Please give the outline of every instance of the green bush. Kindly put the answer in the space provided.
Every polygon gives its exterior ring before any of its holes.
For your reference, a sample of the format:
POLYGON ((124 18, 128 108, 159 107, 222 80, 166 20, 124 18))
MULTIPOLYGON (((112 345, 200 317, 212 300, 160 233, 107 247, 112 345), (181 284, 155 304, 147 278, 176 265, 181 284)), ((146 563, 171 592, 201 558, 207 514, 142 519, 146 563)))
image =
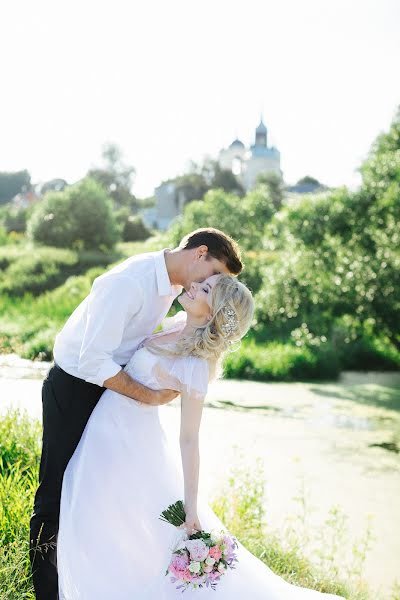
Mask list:
POLYGON ((122 237, 123 241, 127 242, 132 241, 140 241, 148 239, 150 236, 150 232, 145 225, 142 218, 139 216, 130 216, 125 223, 122 233, 122 237))
POLYGON ((0 208, 0 219, 7 233, 13 232, 22 233, 26 232, 27 220, 32 215, 33 206, 26 207, 19 207, 9 203, 0 208))
POLYGON ((88 251, 79 253, 71 250, 49 247, 31 247, 26 246, 9 246, 0 248, 0 268, 3 272, 0 279, 0 293, 7 294, 11 296, 21 296, 27 293, 37 295, 61 285, 69 276, 80 274, 94 266, 105 266, 114 261, 118 258, 118 254, 108 254, 92 251, 88 251))
POLYGON ((263 345, 257 345, 252 341, 245 341, 238 350, 230 353, 224 359, 224 374, 226 378, 247 379, 262 381, 301 381, 331 379, 336 379, 340 371, 340 365, 333 348, 326 344, 316 349, 311 349, 307 347, 297 347, 290 343, 271 342, 263 345))
POLYGON ((332 328, 332 338, 341 366, 342 370, 398 370, 400 362, 400 352, 393 346, 388 338, 383 335, 378 338, 374 333, 373 323, 368 320, 361 322, 356 318, 352 316, 347 315, 339 319, 336 319, 332 328))
POLYGON ((112 210, 112 204, 103 187, 94 181, 86 178, 60 192, 47 192, 42 201, 38 203, 28 223, 28 234, 32 240, 40 244, 79 250, 96 250, 107 251, 113 247, 118 238, 116 222, 112 210))
POLYGON ((8 243, 8 238, 6 230, 2 224, 0 222, 0 248, 8 243))
POLYGON ((143 241, 149 238, 151 234, 145 225, 141 216, 137 215, 132 215, 130 210, 127 208, 120 208, 115 214, 115 215, 123 242, 143 241))
POLYGON ((171 244, 178 244, 184 235, 200 227, 216 227, 237 240, 243 250, 257 250, 261 248, 264 228, 265 223, 271 219, 275 211, 274 205, 266 186, 261 186, 240 199, 236 194, 225 192, 221 189, 211 190, 206 193, 204 200, 191 202, 186 205, 183 216, 175 220, 170 229, 171 244))

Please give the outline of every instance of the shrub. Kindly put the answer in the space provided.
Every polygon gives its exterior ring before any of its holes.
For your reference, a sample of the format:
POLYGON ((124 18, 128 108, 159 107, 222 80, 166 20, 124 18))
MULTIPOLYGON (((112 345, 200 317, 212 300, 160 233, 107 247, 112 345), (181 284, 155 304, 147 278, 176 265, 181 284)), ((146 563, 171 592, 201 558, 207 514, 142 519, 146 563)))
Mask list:
POLYGON ((271 219, 275 211, 272 199, 269 195, 266 186, 261 186, 248 194, 243 198, 239 198, 236 194, 225 192, 221 189, 211 190, 206 193, 204 200, 191 202, 186 205, 183 216, 177 219, 170 229, 170 236, 172 244, 178 244, 185 234, 200 227, 216 227, 236 239, 244 250, 257 250, 262 247, 264 224, 271 219))
POLYGON ((3 225, 0 224, 0 246, 3 246, 7 244, 8 242, 7 232, 6 231, 3 225))
POLYGON ((32 212, 32 207, 27 207, 27 208, 15 206, 10 203, 8 203, 0 209, 0 220, 2 220, 3 225, 7 232, 8 233, 12 232, 21 233, 26 232, 27 220, 30 216, 32 212))
POLYGON ((81 250, 99 250, 106 251, 113 247, 118 237, 115 219, 113 215, 111 201, 102 187, 93 180, 86 178, 60 192, 48 192, 40 203, 36 206, 32 216, 28 223, 28 235, 37 243, 59 247, 81 250))
POLYGON ((307 347, 297 347, 290 343, 272 342, 262 345, 256 345, 251 341, 245 341, 238 350, 227 355, 224 361, 224 374, 226 378, 249 379, 261 381, 300 381, 330 379, 338 378, 340 368, 339 362, 333 349, 329 344, 317 349, 311 349, 307 347))
POLYGON ((0 292, 14 297, 29 293, 37 295, 61 285, 69 276, 81 274, 91 267, 99 265, 105 266, 119 258, 117 254, 108 254, 92 251, 78 253, 71 250, 49 247, 26 247, 8 246, 0 249, 0 267, 3 272, 0 281, 0 292))
POLYGON ((137 215, 132 215, 128 208, 122 208, 115 213, 116 218, 120 231, 123 242, 142 241, 148 239, 151 234, 145 225, 141 216, 137 215))
POLYGON ((122 234, 123 241, 127 242, 132 241, 140 241, 145 240, 150 236, 150 232, 145 225, 142 218, 139 216, 130 216, 126 222, 125 222, 122 234))

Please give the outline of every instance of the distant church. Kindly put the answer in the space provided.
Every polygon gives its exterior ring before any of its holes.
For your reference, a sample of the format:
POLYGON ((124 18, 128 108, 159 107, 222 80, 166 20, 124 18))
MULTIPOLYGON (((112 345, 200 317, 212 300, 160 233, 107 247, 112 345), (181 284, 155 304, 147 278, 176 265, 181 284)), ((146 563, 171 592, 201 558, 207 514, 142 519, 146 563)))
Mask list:
MULTIPOLYGON (((280 152, 274 147, 268 147, 267 140, 267 129, 261 116, 260 123, 255 131, 255 143, 248 148, 239 139, 235 139, 228 148, 220 151, 217 159, 222 169, 229 170, 234 174, 243 186, 246 192, 250 190, 255 186, 258 175, 271 172, 275 173, 282 179, 283 174, 280 168, 280 152)), ((186 201, 184 191, 176 189, 173 179, 161 183, 156 189, 155 187, 156 206, 142 211, 142 215, 145 222, 149 227, 164 230, 168 228, 173 219, 182 214, 186 201)))
POLYGON ((282 179, 283 174, 280 168, 280 152, 274 147, 268 147, 267 140, 267 129, 261 116, 260 123, 255 131, 255 143, 247 149, 241 140, 235 139, 227 149, 222 149, 219 153, 218 162, 222 168, 233 172, 242 184, 245 190, 249 191, 255 186, 258 175, 271 172, 275 173, 282 179))

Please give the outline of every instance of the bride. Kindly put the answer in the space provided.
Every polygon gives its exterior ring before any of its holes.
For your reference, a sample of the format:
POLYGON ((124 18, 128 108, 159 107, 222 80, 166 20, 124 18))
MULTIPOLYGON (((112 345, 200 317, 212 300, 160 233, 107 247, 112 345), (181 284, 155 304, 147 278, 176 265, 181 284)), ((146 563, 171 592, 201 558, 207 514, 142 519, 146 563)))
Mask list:
MULTIPOLYGON (((159 519, 160 513, 178 499, 184 499, 186 518, 184 527, 188 534, 201 529, 208 531, 226 529, 207 503, 198 499, 199 455, 199 430, 204 399, 209 381, 215 376, 218 362, 231 343, 242 338, 250 327, 254 308, 252 296, 247 288, 230 275, 214 275, 201 283, 193 283, 189 291, 182 294, 178 300, 185 310, 170 320, 174 326, 146 338, 124 369, 146 386, 157 389, 168 388, 179 390, 181 397, 180 441, 181 465, 174 451, 174 441, 163 423, 163 412, 167 407, 145 404, 108 389, 102 395, 91 416, 63 477, 57 556, 60 600, 171 600, 179 597, 181 593, 165 574, 179 529, 159 519)), ((338 599, 338 596, 321 593, 287 583, 239 543, 237 551, 238 563, 222 577, 215 590, 207 588, 185 590, 185 598, 218 598, 222 600, 287 600, 338 599)))

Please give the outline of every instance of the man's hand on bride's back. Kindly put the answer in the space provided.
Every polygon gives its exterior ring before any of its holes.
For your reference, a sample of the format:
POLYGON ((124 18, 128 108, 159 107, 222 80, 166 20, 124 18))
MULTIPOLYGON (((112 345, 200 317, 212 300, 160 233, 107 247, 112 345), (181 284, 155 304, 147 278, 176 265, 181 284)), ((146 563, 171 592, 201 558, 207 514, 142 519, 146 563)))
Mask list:
POLYGON ((179 392, 175 390, 167 389, 164 389, 160 390, 155 390, 156 396, 155 406, 156 405, 161 405, 166 404, 170 402, 176 398, 179 394, 181 392, 179 392))
POLYGON ((175 390, 167 389, 156 390, 143 385, 131 377, 128 373, 123 370, 121 370, 114 376, 104 381, 103 386, 114 391, 146 404, 157 406, 170 402, 178 396, 180 392, 175 390))

